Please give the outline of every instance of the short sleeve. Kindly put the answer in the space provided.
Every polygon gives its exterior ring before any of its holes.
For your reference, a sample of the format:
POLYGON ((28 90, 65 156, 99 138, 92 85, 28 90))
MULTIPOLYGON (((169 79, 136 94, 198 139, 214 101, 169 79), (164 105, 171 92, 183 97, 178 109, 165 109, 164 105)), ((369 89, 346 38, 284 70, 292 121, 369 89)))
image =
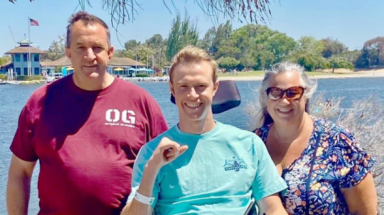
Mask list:
POLYGON ((335 135, 336 146, 333 151, 332 158, 333 161, 336 161, 334 170, 335 174, 338 179, 340 188, 349 188, 355 186, 361 182, 369 172, 374 163, 374 162, 370 155, 366 153, 363 149, 359 147, 352 133, 346 130, 342 130, 336 137, 335 135))
POLYGON ((252 187, 253 195, 256 201, 271 195, 285 190, 287 186, 285 182, 278 173, 278 172, 264 144, 260 138, 255 135, 254 136, 253 140, 256 151, 256 162, 257 170, 255 179, 252 187))
MULTIPOLYGON (((127 202, 128 202, 132 201, 137 191, 138 190, 142 179, 144 168, 153 153, 153 151, 148 148, 148 144, 142 147, 136 159, 133 169, 131 185, 131 192, 128 198, 127 202)), ((159 183, 157 178, 153 189, 153 196, 155 199, 152 205, 150 206, 154 207, 156 205, 160 189, 159 183)))
POLYGON ((33 127, 31 122, 29 110, 28 109, 26 105, 22 110, 20 114, 18 122, 18 126, 11 145, 10 149, 14 155, 15 155, 19 158, 25 161, 32 162, 36 161, 38 158, 37 154, 34 147, 33 140, 33 127))

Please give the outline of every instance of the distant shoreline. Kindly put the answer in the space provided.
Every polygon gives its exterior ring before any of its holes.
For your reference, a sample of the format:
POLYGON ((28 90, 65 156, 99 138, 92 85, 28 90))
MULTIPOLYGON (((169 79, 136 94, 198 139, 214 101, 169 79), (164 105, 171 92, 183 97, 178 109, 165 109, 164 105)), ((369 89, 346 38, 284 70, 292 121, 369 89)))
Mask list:
MULTIPOLYGON (((384 71, 377 71, 369 72, 363 71, 365 72, 359 72, 339 73, 335 74, 329 73, 324 73, 324 75, 319 75, 307 76, 311 79, 336 79, 357 78, 369 78, 380 77, 384 77, 384 71)), ((223 80, 244 81, 259 81, 263 79, 264 77, 263 75, 251 76, 245 76, 231 75, 229 76, 219 76, 218 80, 223 80)))
MULTIPOLYGON (((379 70, 370 70, 366 71, 352 72, 348 70, 346 71, 340 71, 333 73, 326 73, 319 75, 309 75, 308 77, 311 79, 335 79, 358 78, 367 78, 384 77, 384 68, 379 70)), ((261 81, 264 77, 264 75, 251 75, 247 76, 241 75, 227 75, 223 76, 219 75, 218 80, 246 81, 261 81)), ((166 82, 169 80, 163 79, 167 76, 162 77, 157 77, 159 80, 155 81, 154 77, 142 78, 124 78, 124 80, 132 82, 157 82, 161 80, 161 82, 166 82), (144 81, 145 80, 138 81, 138 79, 149 79, 144 81)), ((44 84, 46 80, 35 80, 33 81, 5 81, 9 84, 44 84)))

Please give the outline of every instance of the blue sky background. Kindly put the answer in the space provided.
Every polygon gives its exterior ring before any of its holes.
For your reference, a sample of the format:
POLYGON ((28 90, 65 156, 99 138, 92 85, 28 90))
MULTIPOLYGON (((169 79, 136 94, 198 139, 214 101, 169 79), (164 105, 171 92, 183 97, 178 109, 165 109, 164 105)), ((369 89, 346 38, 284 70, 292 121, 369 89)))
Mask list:
MULTIPOLYGON (((267 25, 272 29, 280 31, 297 40, 302 36, 313 36, 317 39, 329 37, 335 38, 344 43, 350 49, 361 49, 365 41, 380 36, 384 36, 384 0, 282 0, 272 2, 270 6, 273 17, 267 25)), ((0 5, 0 28, 2 32, 0 36, 0 56, 7 51, 15 47, 15 43, 9 29, 11 27, 16 43, 24 38, 24 34, 28 35, 28 17, 38 20, 41 25, 37 27, 31 26, 31 39, 41 50, 47 50, 53 40, 57 40, 58 36, 64 34, 68 19, 72 13, 79 10, 78 0, 36 0, 32 3, 27 0, 18 0, 15 5, 5 0, 1 0, 0 5)), ((134 21, 119 27, 120 39, 123 43, 131 39, 135 39, 143 42, 155 34, 160 33, 163 37, 167 37, 177 11, 172 5, 171 0, 165 0, 173 13, 170 13, 164 5, 162 0, 136 0, 141 3, 143 10, 139 8, 134 21)), ((194 0, 174 0, 177 8, 182 15, 187 8, 190 17, 197 20, 200 37, 203 37, 207 30, 215 24, 208 18, 204 14, 198 5, 194 4, 194 0)), ((110 19, 107 12, 103 10, 100 1, 91 0, 93 8, 86 6, 87 11, 100 17, 110 25, 110 19)), ((116 33, 112 31, 112 44, 118 49, 122 48, 117 39, 116 33)), ((233 28, 239 28, 247 23, 233 22, 233 28)), ((225 22, 225 18, 221 17, 218 22, 225 22)))

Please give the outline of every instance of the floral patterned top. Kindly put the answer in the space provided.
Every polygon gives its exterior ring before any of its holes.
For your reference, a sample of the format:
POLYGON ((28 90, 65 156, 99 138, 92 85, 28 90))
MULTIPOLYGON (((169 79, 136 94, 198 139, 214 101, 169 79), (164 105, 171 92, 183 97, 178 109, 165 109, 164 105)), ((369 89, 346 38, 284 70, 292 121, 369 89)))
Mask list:
MULTIPOLYGON (((368 173, 373 164, 373 159, 359 147, 352 133, 346 129, 338 126, 331 122, 314 117, 312 117, 314 121, 314 129, 307 145, 300 157, 282 171, 282 177, 286 182, 288 186, 287 190, 280 194, 283 204, 288 214, 302 214, 345 215, 349 214, 348 208, 345 200, 339 188, 349 188, 358 184, 368 173)), ((269 130, 272 124, 255 129, 255 133, 266 143, 269 130)))

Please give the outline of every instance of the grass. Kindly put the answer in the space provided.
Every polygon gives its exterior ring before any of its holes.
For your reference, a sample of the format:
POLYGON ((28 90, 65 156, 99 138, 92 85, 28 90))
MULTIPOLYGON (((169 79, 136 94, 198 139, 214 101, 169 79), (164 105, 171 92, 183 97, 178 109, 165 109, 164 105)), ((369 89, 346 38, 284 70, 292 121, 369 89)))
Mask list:
MULTIPOLYGON (((241 76, 260 76, 264 75, 264 71, 249 71, 245 72, 237 72, 237 74, 236 75, 232 73, 219 73, 218 76, 221 77, 241 76)), ((333 73, 315 72, 307 72, 305 73, 309 76, 317 76, 326 75, 331 76, 336 75, 342 75, 338 73, 333 73)))

